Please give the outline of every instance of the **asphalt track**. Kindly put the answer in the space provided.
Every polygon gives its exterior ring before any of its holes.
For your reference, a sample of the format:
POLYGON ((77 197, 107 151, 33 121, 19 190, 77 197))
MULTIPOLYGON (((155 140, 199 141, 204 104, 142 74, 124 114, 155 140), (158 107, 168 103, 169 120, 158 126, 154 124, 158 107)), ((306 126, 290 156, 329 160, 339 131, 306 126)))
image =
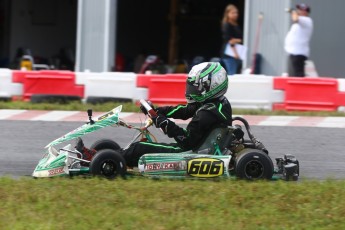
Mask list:
MULTIPOLYGON (((343 128, 290 127, 253 126, 252 131, 265 145, 270 152, 270 156, 273 158, 281 156, 286 153, 294 154, 300 162, 300 174, 302 180, 307 178, 312 179, 345 179, 345 152, 344 148, 345 132, 343 128)), ((44 145, 83 124, 82 122, 58 122, 36 121, 14 121, 2 120, 0 123, 1 130, 0 135, 0 177, 5 175, 13 177, 29 176, 44 152, 44 145)), ((84 139, 87 146, 91 145, 96 140, 102 138, 111 138, 117 141, 121 146, 125 146, 135 135, 135 131, 120 127, 109 127, 87 135, 84 139)), ((153 127, 151 130, 161 142, 168 142, 173 141, 165 136, 158 130, 153 127)))

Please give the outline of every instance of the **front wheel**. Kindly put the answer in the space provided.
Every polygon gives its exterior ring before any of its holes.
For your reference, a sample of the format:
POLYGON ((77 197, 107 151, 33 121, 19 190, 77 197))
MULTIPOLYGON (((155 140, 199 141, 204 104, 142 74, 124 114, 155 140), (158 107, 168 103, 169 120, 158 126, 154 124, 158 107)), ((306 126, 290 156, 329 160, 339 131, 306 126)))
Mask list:
POLYGON ((95 157, 91 160, 89 169, 91 174, 95 176, 100 176, 104 177, 108 179, 113 179, 119 176, 120 176, 124 177, 126 173, 126 163, 124 159, 120 153, 116 151, 110 149, 106 149, 104 150, 100 150, 95 157))
POLYGON ((245 149, 240 153, 236 160, 235 165, 235 173, 238 178, 243 179, 251 180, 264 179, 271 179, 273 175, 274 169, 273 163, 271 159, 267 154, 260 150, 252 149, 245 149))

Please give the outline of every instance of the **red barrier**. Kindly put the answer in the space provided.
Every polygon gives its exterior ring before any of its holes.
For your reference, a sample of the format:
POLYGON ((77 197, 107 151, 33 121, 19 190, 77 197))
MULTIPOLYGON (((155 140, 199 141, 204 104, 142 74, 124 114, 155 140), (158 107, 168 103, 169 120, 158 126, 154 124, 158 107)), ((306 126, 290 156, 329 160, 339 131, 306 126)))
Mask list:
POLYGON ((327 78, 294 78, 278 77, 274 79, 274 89, 283 90, 285 91, 285 99, 284 103, 278 104, 273 105, 273 110, 285 110, 290 111, 294 110, 301 111, 337 111, 339 106, 345 106, 345 92, 338 92, 338 83, 337 79, 327 78))
POLYGON ((166 104, 170 105, 181 104, 186 104, 185 93, 185 88, 186 80, 184 79, 169 79, 157 78, 155 79, 151 79, 150 84, 149 90, 149 94, 148 96, 150 101, 156 104, 160 104, 161 105, 166 104))
POLYGON ((23 96, 24 100, 30 100, 32 95, 43 95, 70 96, 74 96, 82 98, 84 97, 84 86, 76 85, 75 73, 70 71, 46 71, 13 71, 13 82, 23 83, 23 96))
POLYGON ((151 75, 139 74, 137 76, 137 87, 143 87, 148 88, 148 99, 153 103, 162 105, 166 104, 170 105, 181 104, 186 104, 185 95, 185 86, 187 74, 155 74, 151 75))
MULTIPOLYGON (((24 84, 24 82, 26 74, 28 74, 28 71, 13 70, 12 73, 12 82, 15 83, 20 83, 24 84)), ((33 74, 38 74, 38 72, 36 71, 32 71, 33 74)))

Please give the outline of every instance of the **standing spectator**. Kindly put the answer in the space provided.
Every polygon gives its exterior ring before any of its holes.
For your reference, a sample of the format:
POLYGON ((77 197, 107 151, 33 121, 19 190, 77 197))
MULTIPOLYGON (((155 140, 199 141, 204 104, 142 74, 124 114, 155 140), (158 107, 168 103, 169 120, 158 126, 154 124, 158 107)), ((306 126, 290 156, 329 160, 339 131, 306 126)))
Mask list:
POLYGON ((285 48, 286 52, 290 55, 289 57, 292 69, 292 73, 290 73, 290 76, 303 77, 305 76, 304 66, 305 62, 308 58, 310 51, 309 44, 313 29, 313 20, 309 17, 310 11, 310 7, 304 3, 296 5, 297 10, 291 11, 291 18, 293 23, 285 39, 285 48))
POLYGON ((235 44, 239 44, 243 42, 242 41, 243 33, 237 22, 239 15, 237 7, 235 5, 229 4, 225 9, 223 18, 222 23, 222 33, 223 43, 221 53, 222 61, 228 74, 232 75, 240 72, 241 62, 239 56, 235 47, 235 44), (232 51, 233 49, 234 56, 229 56, 224 54, 227 44, 230 44, 232 51))

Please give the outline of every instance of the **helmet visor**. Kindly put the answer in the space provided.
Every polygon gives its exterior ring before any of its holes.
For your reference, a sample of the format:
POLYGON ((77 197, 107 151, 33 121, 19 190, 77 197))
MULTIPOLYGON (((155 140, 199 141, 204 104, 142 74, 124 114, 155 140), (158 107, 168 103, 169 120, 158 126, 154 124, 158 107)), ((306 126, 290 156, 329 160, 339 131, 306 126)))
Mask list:
POLYGON ((187 81, 186 87, 186 91, 185 96, 188 103, 194 103, 195 101, 193 97, 193 95, 198 95, 201 93, 198 91, 198 87, 193 85, 192 83, 188 82, 187 81))

